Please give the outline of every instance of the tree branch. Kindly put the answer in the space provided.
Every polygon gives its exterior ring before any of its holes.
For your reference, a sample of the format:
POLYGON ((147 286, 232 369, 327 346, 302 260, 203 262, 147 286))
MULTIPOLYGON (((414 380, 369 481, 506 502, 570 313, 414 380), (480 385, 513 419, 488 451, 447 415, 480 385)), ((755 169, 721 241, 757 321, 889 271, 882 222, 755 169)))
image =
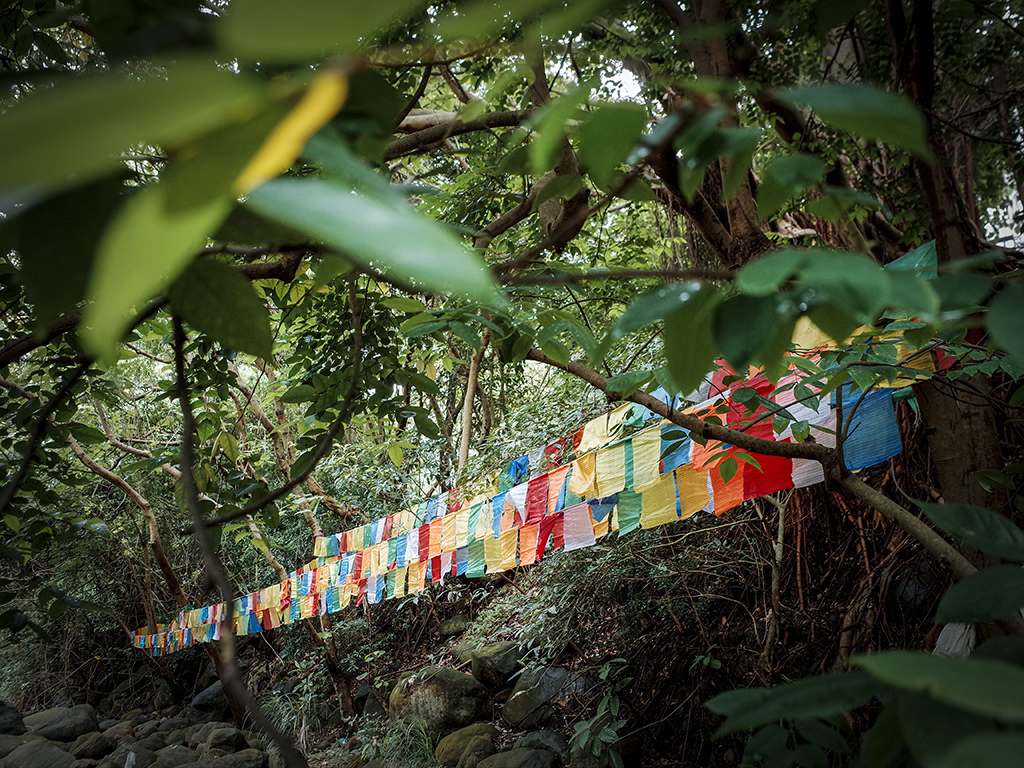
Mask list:
POLYGON ((467 133, 488 130, 499 127, 511 127, 519 125, 532 114, 532 110, 522 110, 491 113, 476 120, 465 123, 459 120, 425 129, 402 137, 393 142, 385 149, 384 160, 388 161, 427 150, 441 143, 450 137, 467 133))

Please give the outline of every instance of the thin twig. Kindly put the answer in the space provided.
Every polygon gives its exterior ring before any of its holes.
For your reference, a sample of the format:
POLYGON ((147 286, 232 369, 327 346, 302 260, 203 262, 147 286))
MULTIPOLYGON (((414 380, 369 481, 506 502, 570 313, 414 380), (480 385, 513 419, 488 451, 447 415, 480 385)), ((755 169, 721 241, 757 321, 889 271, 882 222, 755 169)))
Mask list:
POLYGON ((18 490, 25 479, 37 448, 43 436, 47 420, 64 401, 72 388, 91 366, 92 360, 83 363, 66 379, 39 413, 30 433, 28 443, 25 448, 17 472, 4 488, 0 503, 0 516, 6 514, 18 490))
MULTIPOLYGON (((230 514, 208 521, 206 525, 212 527, 255 514, 269 505, 281 499, 305 481, 323 458, 332 447, 335 439, 348 423, 351 409, 361 384, 362 372, 361 358, 363 349, 362 326, 362 304, 356 301, 355 280, 350 283, 350 299, 352 315, 353 343, 351 358, 353 370, 349 389, 335 420, 316 446, 311 455, 311 459, 303 470, 277 489, 262 499, 230 514)), ((185 529, 183 533, 194 533, 194 527, 185 529)))
POLYGON ((174 354, 177 392, 182 416, 181 472, 185 499, 192 517, 197 540, 209 577, 218 587, 226 608, 225 630, 221 635, 222 683, 235 700, 241 703, 255 722, 280 748, 283 759, 290 768, 309 768, 306 760, 267 716, 243 683, 237 663, 233 626, 234 616, 234 588, 207 535, 207 526, 200 505, 199 494, 194 475, 194 450, 192 441, 195 425, 191 403, 191 396, 186 377, 184 355, 185 335, 180 318, 174 315, 174 354))

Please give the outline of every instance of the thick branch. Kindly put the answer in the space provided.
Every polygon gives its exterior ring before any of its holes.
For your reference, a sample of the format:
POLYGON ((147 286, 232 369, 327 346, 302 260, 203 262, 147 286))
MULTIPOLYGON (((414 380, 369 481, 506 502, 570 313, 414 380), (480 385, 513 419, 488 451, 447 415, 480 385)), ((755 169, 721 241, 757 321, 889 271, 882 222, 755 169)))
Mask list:
POLYGON ((427 150, 454 136, 472 132, 488 130, 500 127, 512 127, 520 124, 533 112, 530 110, 491 113, 471 122, 465 123, 459 120, 425 129, 400 138, 390 144, 385 150, 384 157, 386 161, 427 150))

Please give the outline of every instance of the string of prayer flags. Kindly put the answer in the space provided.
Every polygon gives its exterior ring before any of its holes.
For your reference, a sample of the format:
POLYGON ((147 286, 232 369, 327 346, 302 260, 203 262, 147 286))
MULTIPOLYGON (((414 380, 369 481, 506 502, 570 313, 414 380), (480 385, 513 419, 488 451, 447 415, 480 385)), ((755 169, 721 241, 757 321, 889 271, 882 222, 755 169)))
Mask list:
MULTIPOLYGON (((703 510, 721 514, 750 499, 823 481, 818 462, 763 455, 751 457, 717 440, 695 441, 686 430, 662 420, 623 438, 624 427, 649 413, 628 403, 592 421, 576 432, 510 462, 489 492, 472 495, 460 487, 348 531, 315 539, 313 560, 279 582, 234 599, 230 627, 225 603, 184 610, 171 623, 157 626, 155 634, 138 629, 132 637, 133 647, 158 656, 219 638, 227 630, 239 635, 258 633, 303 619, 345 610, 348 606, 400 598, 457 574, 473 578, 534 564, 556 550, 572 551, 589 547, 614 530, 621 535, 686 519, 703 510), (552 467, 552 457, 567 460, 552 467), (571 445, 578 448, 571 462, 571 445)), ((795 396, 792 377, 783 378, 775 388, 763 375, 729 384, 724 366, 711 379, 708 399, 685 410, 697 415, 717 414, 727 425, 764 439, 787 443, 795 439, 793 425, 774 435, 772 413, 762 401, 753 414, 733 398, 738 389, 750 389, 785 411, 820 444, 836 445, 837 405, 826 397, 810 406, 795 396)), ((857 470, 891 458, 902 450, 890 389, 867 392, 843 390, 841 408, 846 417, 844 455, 850 469, 857 470)))

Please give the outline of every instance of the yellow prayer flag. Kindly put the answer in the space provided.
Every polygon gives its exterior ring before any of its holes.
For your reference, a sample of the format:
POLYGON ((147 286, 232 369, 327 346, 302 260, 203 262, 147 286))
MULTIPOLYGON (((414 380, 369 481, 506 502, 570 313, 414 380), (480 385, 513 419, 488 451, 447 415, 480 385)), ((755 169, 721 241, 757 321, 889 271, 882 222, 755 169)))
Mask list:
POLYGON ((625 443, 621 442, 596 453, 595 464, 596 498, 605 498, 625 489, 625 443))
POLYGON ((455 549, 467 546, 469 540, 468 538, 469 508, 464 508, 455 514, 455 549))
POLYGON ((489 536, 484 539, 485 550, 484 556, 487 574, 503 571, 502 562, 503 558, 502 554, 501 539, 489 536))
POLYGON ((441 545, 441 553, 447 553, 454 552, 457 547, 456 536, 456 532, 457 514, 449 514, 442 518, 441 545))
POLYGON ((576 460, 572 465, 572 472, 569 483, 569 490, 577 496, 584 498, 592 498, 595 484, 595 475, 596 459, 594 453, 589 453, 576 460))
POLYGON ((632 436, 634 476, 633 474, 633 489, 638 492, 642 492, 645 488, 655 483, 660 475, 661 433, 661 423, 644 430, 632 436))
POLYGON ((685 465, 674 470, 678 486, 679 502, 682 520, 688 518, 708 505, 710 501, 710 496, 708 488, 708 471, 700 471, 695 469, 690 465, 685 465))
POLYGON ((517 567, 518 539, 519 529, 515 528, 502 532, 499 538, 501 553, 501 570, 509 570, 517 567))
POLYGON ((406 592, 406 580, 408 571, 408 567, 395 569, 395 582, 394 597, 399 598, 405 596, 406 592))
POLYGON ((676 511, 676 495, 675 482, 673 472, 659 477, 659 481, 645 489, 642 495, 641 527, 647 529, 679 520, 676 511))

